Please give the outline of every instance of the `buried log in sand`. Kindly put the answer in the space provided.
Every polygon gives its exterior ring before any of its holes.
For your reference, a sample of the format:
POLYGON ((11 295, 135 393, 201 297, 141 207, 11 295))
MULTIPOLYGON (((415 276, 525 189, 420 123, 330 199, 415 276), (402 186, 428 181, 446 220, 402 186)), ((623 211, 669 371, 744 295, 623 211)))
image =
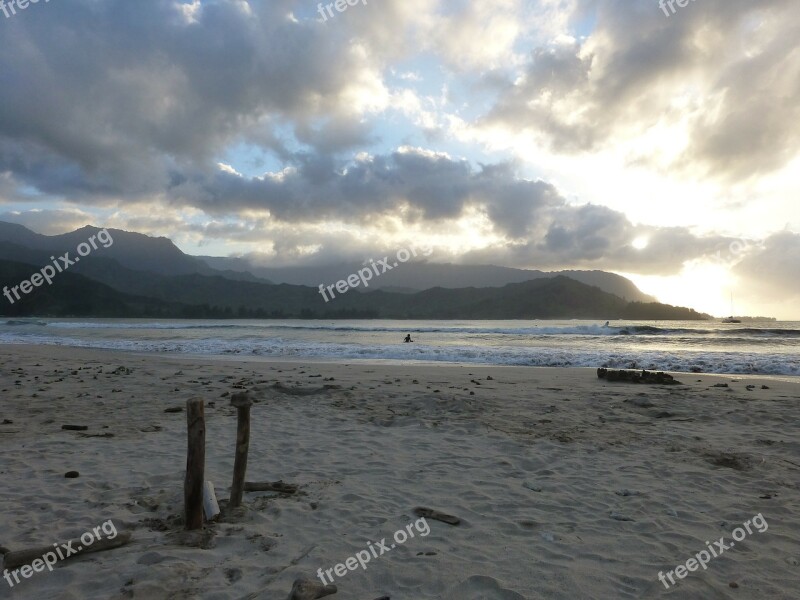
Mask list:
POLYGON ((597 377, 612 382, 621 382, 666 385, 682 385, 681 382, 675 379, 669 374, 662 372, 655 372, 644 370, 616 370, 605 368, 597 368, 597 377))
POLYGON ((251 492, 274 492, 289 495, 297 494, 299 487, 295 484, 289 484, 282 481, 276 482, 246 482, 244 485, 244 491, 251 492))

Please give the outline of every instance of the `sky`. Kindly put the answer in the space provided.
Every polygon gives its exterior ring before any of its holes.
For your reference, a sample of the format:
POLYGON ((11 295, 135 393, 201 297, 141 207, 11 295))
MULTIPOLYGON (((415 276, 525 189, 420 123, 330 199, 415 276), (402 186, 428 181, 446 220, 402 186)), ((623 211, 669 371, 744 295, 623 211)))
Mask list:
POLYGON ((0 7, 0 218, 51 235, 90 224, 166 236, 191 255, 245 256, 257 264, 284 266, 362 260, 417 243, 431 245, 433 261, 543 269, 598 269, 620 273, 663 301, 723 316, 734 313, 800 320, 800 9, 796 0, 694 0, 684 7, 647 0, 353 0, 342 10, 306 0, 58 0, 10 10, 0 7))

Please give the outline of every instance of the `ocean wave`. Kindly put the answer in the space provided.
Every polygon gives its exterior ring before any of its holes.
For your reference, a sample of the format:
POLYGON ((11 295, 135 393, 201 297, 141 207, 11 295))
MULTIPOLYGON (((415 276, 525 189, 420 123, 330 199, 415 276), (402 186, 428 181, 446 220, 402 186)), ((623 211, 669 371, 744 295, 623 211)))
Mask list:
POLYGON ((226 329, 251 328, 255 325, 229 324, 208 324, 154 323, 156 322, 142 323, 110 322, 74 322, 54 321, 54 322, 43 323, 49 327, 59 329, 108 329, 131 330, 205 330, 226 329))
POLYGON ((692 337, 713 336, 747 338, 800 338, 800 329, 762 328, 721 328, 717 329, 678 327, 671 328, 646 325, 612 325, 528 326, 513 327, 501 326, 420 325, 416 322, 393 325, 343 324, 327 322, 316 322, 292 323, 265 321, 203 322, 190 321, 185 323, 167 322, 144 322, 95 321, 87 322, 24 320, 8 320, 6 326, 23 326, 30 325, 45 326, 57 329, 130 330, 273 330, 369 333, 416 333, 486 335, 547 336, 676 336, 692 337))
POLYGON ((794 329, 761 328, 760 328, 741 328, 737 329, 733 329, 722 332, 726 334, 743 335, 773 336, 800 337, 800 330, 794 329))
POLYGON ((4 325, 12 327, 17 326, 28 326, 32 325, 39 326, 45 326, 49 323, 43 321, 33 320, 12 319, 5 322, 4 325))
POLYGON ((0 343, 23 343, 148 352, 222 356, 226 355, 257 356, 275 358, 309 358, 335 360, 376 360, 438 362, 521 366, 643 368, 651 370, 739 374, 756 374, 800 376, 800 363, 794 354, 698 351, 620 350, 585 350, 528 346, 524 347, 504 346, 432 346, 421 344, 368 345, 290 340, 233 340, 211 339, 175 341, 129 340, 94 340, 37 335, 18 335, 3 333, 0 337, 0 343))

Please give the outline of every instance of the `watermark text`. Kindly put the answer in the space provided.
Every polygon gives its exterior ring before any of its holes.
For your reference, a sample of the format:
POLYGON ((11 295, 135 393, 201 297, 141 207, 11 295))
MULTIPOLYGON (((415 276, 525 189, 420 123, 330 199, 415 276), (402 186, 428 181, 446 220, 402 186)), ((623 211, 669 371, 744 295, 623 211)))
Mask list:
POLYGON ((61 273, 80 261, 81 257, 88 256, 94 250, 98 249, 97 241, 101 243, 104 249, 113 245, 113 239, 107 230, 103 229, 89 238, 87 242, 83 242, 77 246, 76 250, 78 255, 74 260, 70 258, 70 252, 66 253, 57 259, 53 256, 49 257, 54 264, 43 267, 39 272, 32 275, 29 280, 24 280, 20 284, 9 288, 4 285, 3 294, 12 305, 22 299, 20 293, 25 294, 31 293, 35 287, 40 287, 46 281, 48 285, 51 285, 56 274, 61 273))
POLYGON ((316 574, 325 586, 334 582, 334 574, 339 578, 343 577, 350 571, 354 571, 360 566, 363 570, 367 570, 367 565, 373 558, 377 558, 415 537, 414 529, 418 532, 422 538, 430 534, 430 527, 425 518, 423 517, 414 522, 407 525, 405 529, 398 530, 393 534, 394 543, 387 545, 386 538, 382 538, 379 542, 368 542, 368 549, 362 550, 332 568, 324 570, 321 567, 316 574))
POLYGON ((54 550, 46 552, 42 556, 19 568, 11 571, 4 569, 3 576, 11 588, 21 583, 20 575, 25 579, 29 579, 36 572, 42 572, 47 568, 51 573, 56 563, 82 551, 103 538, 101 532, 105 534, 107 539, 112 540, 116 538, 118 534, 116 527, 112 521, 108 520, 100 526, 86 532, 80 536, 79 540, 72 540, 63 544, 53 543, 54 550))
POLYGON ((363 5, 367 5, 367 0, 337 0, 324 6, 322 2, 318 4, 318 12, 321 16, 321 18, 316 20, 321 23, 328 21, 328 14, 332 19, 334 16, 333 9, 335 8, 339 13, 344 12, 350 6, 356 6, 360 1, 363 5))
MULTIPOLYGON (((406 249, 402 249, 397 252, 395 261, 391 265, 389 256, 385 256, 384 258, 377 261, 369 258, 369 265, 355 273, 348 276, 346 280, 340 280, 334 284, 326 286, 323 284, 319 284, 319 291, 326 303, 331 299, 335 298, 334 288, 340 294, 344 294, 351 288, 355 288, 362 284, 365 288, 369 286, 368 282, 372 280, 373 276, 378 277, 412 258, 418 256, 417 250, 412 247, 410 251, 406 249), (330 295, 330 299, 326 294, 326 290, 330 295)), ((430 256, 433 250, 429 247, 423 247, 422 252, 423 256, 430 256)), ((367 261, 363 262, 366 266, 367 261)))
POLYGON ((735 542, 740 542, 753 533, 751 523, 758 533, 767 532, 768 526, 764 516, 760 513, 751 519, 746 520, 741 527, 737 527, 731 534, 733 540, 726 544, 724 536, 712 543, 706 541, 707 548, 697 553, 694 557, 690 558, 683 564, 677 566, 674 570, 668 571, 665 576, 663 571, 659 572, 658 577, 667 589, 676 584, 675 577, 682 579, 686 578, 689 572, 697 571, 701 566, 705 571, 709 562, 735 546, 735 542))
POLYGON ((688 6, 689 2, 693 2, 696 0, 659 0, 659 6, 667 17, 669 17, 677 12, 676 5, 680 8, 688 6))
MULTIPOLYGON (((21 11, 27 9, 30 4, 36 4, 41 0, 0 0, 0 9, 7 19, 17 14, 17 10, 21 11)), ((45 3, 49 3, 50 0, 44 0, 45 3)))

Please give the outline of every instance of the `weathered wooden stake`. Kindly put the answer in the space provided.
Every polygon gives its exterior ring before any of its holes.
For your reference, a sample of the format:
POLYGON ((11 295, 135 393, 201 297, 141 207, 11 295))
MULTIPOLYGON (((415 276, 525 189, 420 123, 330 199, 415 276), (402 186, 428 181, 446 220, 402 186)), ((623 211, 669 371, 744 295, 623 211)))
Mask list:
POLYGON ((194 398, 187 401, 188 448, 186 473, 184 487, 185 513, 185 526, 187 530, 193 530, 201 528, 203 524, 203 495, 205 452, 205 435, 204 402, 202 398, 194 398))
POLYGON ((248 456, 250 433, 250 410, 252 403, 250 396, 246 392, 232 395, 231 404, 237 408, 237 415, 238 419, 236 449, 233 478, 229 507, 234 508, 241 505, 244 487, 248 456))

